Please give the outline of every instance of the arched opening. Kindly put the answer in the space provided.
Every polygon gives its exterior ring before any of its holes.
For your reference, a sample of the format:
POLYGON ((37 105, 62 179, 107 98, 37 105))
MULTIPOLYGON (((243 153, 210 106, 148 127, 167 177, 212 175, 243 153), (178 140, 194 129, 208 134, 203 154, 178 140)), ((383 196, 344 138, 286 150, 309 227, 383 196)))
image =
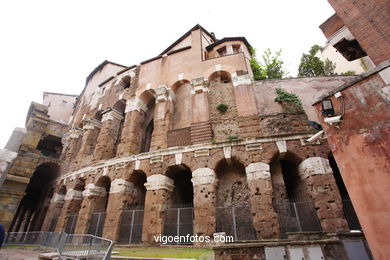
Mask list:
MULTIPOLYGON (((63 206, 63 203, 57 203, 60 205, 56 205, 56 208, 53 208, 51 213, 51 217, 48 229, 49 232, 53 232, 55 230, 58 220, 60 214, 63 206)), ((66 194, 67 190, 65 185, 61 185, 59 189, 55 192, 56 196, 63 200, 66 194)))
POLYGON ((131 77, 127 75, 128 76, 125 76, 120 80, 118 85, 124 89, 130 88, 131 82, 131 77))
MULTIPOLYGON (((193 224, 194 218, 193 203, 194 195, 192 181, 191 183, 192 174, 191 170, 185 165, 176 165, 168 168, 167 172, 167 176, 174 181, 174 186, 170 200, 164 216, 164 236, 182 236, 193 235, 193 224)), ((191 241, 186 241, 182 240, 180 241, 173 244, 191 244, 191 241)))
POLYGON ((78 180, 74 186, 73 189, 72 193, 73 199, 69 201, 69 203, 67 206, 65 214, 65 221, 64 232, 68 234, 74 234, 76 227, 78 216, 78 214, 81 208, 82 200, 82 193, 85 189, 85 180, 83 179, 78 179, 78 180))
POLYGON ((99 112, 96 112, 93 118, 98 121, 101 122, 102 118, 102 111, 97 111, 99 112))
POLYGON ((252 240, 256 238, 255 231, 253 227, 251 210, 249 196, 249 191, 244 164, 234 158, 228 160, 224 159, 218 162, 215 170, 218 181, 217 194, 216 202, 217 202, 216 214, 217 232, 225 232, 226 235, 233 236, 235 241, 240 240, 252 240))
POLYGON ((346 187, 343 180, 336 162, 332 154, 331 153, 328 157, 329 163, 332 169, 335 180, 342 200, 344 215, 346 220, 347 220, 350 230, 360 230, 362 229, 359 221, 351 201, 346 187))
POLYGON ((105 222, 107 205, 108 205, 110 186, 111 188, 111 179, 107 176, 101 176, 94 185, 98 188, 100 194, 93 199, 95 199, 92 210, 91 218, 89 222, 88 233, 97 236, 101 237, 103 232, 104 222, 105 222))
POLYGON ((277 211, 282 235, 285 237, 287 232, 321 231, 321 227, 319 222, 313 202, 308 192, 306 183, 299 174, 298 170, 298 166, 301 161, 301 159, 291 153, 288 153, 284 156, 275 158, 271 163, 271 176, 273 188, 273 202, 277 211))
POLYGON ((115 142, 113 154, 116 154, 117 148, 120 142, 122 137, 122 133, 124 124, 124 114, 126 106, 126 101, 124 100, 118 100, 112 108, 120 113, 123 117, 120 121, 118 127, 116 128, 118 132, 117 133, 116 139, 115 142))
POLYGON ((191 111, 192 107, 191 96, 192 87, 190 82, 187 80, 177 81, 172 87, 173 92, 174 90, 175 96, 173 122, 172 129, 177 129, 191 126, 191 118, 192 120, 191 111))
POLYGON ((224 83, 222 84, 231 83, 232 81, 231 76, 229 72, 225 71, 216 71, 210 75, 208 79, 210 83, 224 83))
POLYGON ((120 229, 118 241, 117 240, 118 244, 134 244, 141 243, 142 239, 142 233, 144 212, 144 208, 146 193, 146 189, 144 185, 146 182, 146 175, 143 171, 137 170, 132 173, 127 181, 132 182, 132 189, 127 197, 126 205, 123 207, 124 209, 121 213, 120 229))
POLYGON ((59 175, 59 165, 52 163, 43 163, 37 167, 26 189, 26 193, 20 203, 12 224, 9 231, 20 232, 33 231, 40 230, 42 225, 52 197, 54 188, 53 187, 54 181, 59 175))
POLYGON ((146 104, 146 112, 144 113, 143 120, 142 129, 141 133, 140 152, 149 152, 150 150, 154 128, 154 118, 155 100, 154 93, 152 92, 146 91, 140 96, 140 100, 145 104, 146 104))

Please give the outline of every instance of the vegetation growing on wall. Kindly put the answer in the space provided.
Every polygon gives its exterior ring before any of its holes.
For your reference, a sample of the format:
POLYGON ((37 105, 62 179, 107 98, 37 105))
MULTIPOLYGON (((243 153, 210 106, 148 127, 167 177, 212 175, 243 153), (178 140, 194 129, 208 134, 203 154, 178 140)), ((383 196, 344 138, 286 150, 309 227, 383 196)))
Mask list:
POLYGON ((277 102, 281 103, 282 102, 288 102, 297 104, 300 107, 302 107, 302 103, 301 102, 296 94, 290 93, 280 88, 275 89, 277 96, 274 101, 277 102))
POLYGON ((220 103, 217 107, 217 109, 221 114, 225 114, 226 113, 228 109, 228 105, 224 104, 225 103, 220 103))

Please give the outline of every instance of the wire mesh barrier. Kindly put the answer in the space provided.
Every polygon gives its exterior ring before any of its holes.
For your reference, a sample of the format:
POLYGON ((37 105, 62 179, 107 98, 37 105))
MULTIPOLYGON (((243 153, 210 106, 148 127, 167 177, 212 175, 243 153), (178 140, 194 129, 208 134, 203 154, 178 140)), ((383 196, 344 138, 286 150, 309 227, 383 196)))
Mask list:
POLYGON ((61 234, 61 232, 51 232, 36 231, 32 232, 7 232, 4 241, 5 246, 6 245, 36 245, 53 248, 56 248, 60 240, 61 234))
POLYGON ((362 229, 359 221, 353 206, 351 200, 347 199, 343 199, 342 201, 344 214, 347 221, 350 229, 353 230, 360 230, 362 229))
POLYGON ((120 225, 120 230, 119 235, 118 244, 133 244, 140 243, 142 239, 142 232, 143 222, 144 210, 138 209, 134 209, 136 210, 131 210, 123 211, 122 213, 120 225))
POLYGON ((62 257, 74 259, 100 259, 105 260, 110 259, 113 244, 111 240, 106 239, 102 238, 92 235, 70 234, 66 234, 65 236, 62 236, 58 246, 58 252, 61 258, 62 257))
POLYGON ((253 227, 251 210, 249 206, 232 206, 228 207, 216 207, 217 232, 225 232, 227 236, 233 236, 234 241, 251 240, 256 240, 256 235, 254 227, 253 227))
POLYGON ((65 227, 64 232, 68 234, 74 234, 78 217, 78 214, 70 214, 68 217, 65 227))
POLYGON ((51 232, 53 232, 54 231, 58 221, 58 216, 54 216, 51 220, 50 222, 48 231, 51 232))
POLYGON ((59 255, 59 259, 95 259, 110 260, 112 248, 114 243, 110 240, 91 235, 71 234, 67 234, 63 232, 48 232, 38 231, 36 232, 7 232, 5 238, 4 245, 34 245, 57 249, 59 255))
POLYGON ((101 212, 99 213, 93 213, 90 220, 87 233, 98 237, 102 236, 104 224, 106 216, 106 212, 101 212))
POLYGON ((290 232, 320 231, 321 231, 321 226, 318 219, 314 205, 312 201, 307 201, 299 199, 293 199, 276 204, 276 208, 278 215, 281 231, 285 238, 285 233, 290 232))
MULTIPOLYGON (((194 210, 192 205, 178 205, 171 208, 165 210, 164 223, 164 229, 163 236, 187 236, 187 234, 191 236, 193 235, 193 228, 194 210)), ((189 241, 181 241, 177 242, 171 242, 167 244, 193 244, 189 241)))

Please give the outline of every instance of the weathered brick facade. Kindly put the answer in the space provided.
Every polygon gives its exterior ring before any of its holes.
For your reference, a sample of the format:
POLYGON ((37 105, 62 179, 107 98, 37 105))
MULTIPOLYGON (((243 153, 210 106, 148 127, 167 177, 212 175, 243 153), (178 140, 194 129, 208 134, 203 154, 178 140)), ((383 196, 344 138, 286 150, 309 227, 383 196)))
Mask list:
POLYGON ((311 79, 288 79, 254 82, 248 60, 250 47, 244 37, 230 38, 218 41, 200 26, 196 26, 158 57, 144 62, 138 67, 127 67, 105 61, 88 76, 87 83, 77 102, 69 130, 64 138, 60 178, 56 178, 55 191, 67 191, 53 197, 42 228, 48 230, 51 223, 56 223, 55 230, 100 235, 125 244, 136 243, 155 244, 154 236, 161 234, 192 234, 212 236, 215 232, 226 232, 237 240, 260 239, 280 239, 287 237, 286 221, 295 221, 294 231, 321 231, 332 232, 347 231, 349 227, 345 219, 340 194, 328 161, 330 152, 324 139, 311 144, 306 141, 316 131, 307 125, 307 120, 317 120, 314 111, 309 105, 313 97, 351 78, 347 77, 322 77, 311 79), (288 103, 275 103, 275 90, 279 87, 297 94, 302 101, 303 107, 288 103), (305 221, 315 224, 311 226, 297 223, 303 220, 283 204, 303 203, 310 215, 305 221), (218 52, 222 48, 226 48, 226 53, 218 52), (132 214, 131 220, 123 218, 132 214), (228 109, 222 112, 221 105, 228 109), (136 211, 141 211, 137 218, 136 211))

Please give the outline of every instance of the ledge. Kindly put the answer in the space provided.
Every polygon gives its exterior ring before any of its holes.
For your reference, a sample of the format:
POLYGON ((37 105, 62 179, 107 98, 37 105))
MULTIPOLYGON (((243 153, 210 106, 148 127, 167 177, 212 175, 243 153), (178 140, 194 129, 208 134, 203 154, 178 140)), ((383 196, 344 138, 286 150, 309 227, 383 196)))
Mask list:
POLYGON ((352 80, 347 82, 336 88, 318 97, 312 104, 313 106, 315 105, 323 100, 332 96, 336 93, 342 91, 355 84, 373 75, 378 73, 387 68, 390 67, 390 60, 388 60, 383 62, 379 65, 371 70, 362 74, 358 76, 352 80))

